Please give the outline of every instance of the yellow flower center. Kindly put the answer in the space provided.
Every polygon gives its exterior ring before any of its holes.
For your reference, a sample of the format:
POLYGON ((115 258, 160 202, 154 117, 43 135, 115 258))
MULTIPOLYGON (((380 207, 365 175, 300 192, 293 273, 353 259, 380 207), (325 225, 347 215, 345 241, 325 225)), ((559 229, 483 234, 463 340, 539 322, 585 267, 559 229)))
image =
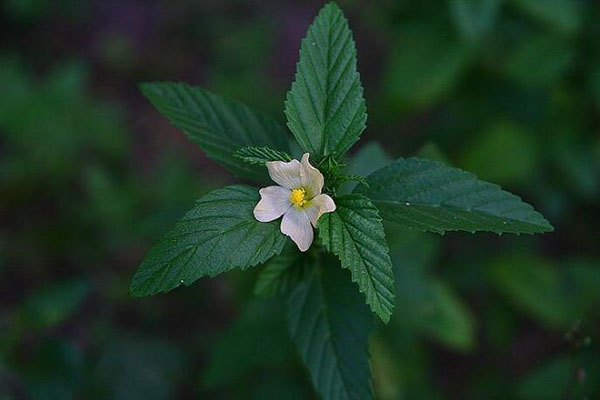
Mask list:
POLYGON ((299 188, 291 191, 290 198, 290 200, 294 206, 301 207, 303 206, 308 202, 306 190, 303 188, 299 188))

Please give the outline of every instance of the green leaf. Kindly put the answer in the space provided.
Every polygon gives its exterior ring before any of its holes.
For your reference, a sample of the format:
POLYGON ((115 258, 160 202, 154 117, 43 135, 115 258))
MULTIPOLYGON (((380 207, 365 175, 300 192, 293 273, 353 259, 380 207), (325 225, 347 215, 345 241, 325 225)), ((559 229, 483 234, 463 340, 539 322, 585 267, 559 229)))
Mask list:
POLYGON ((22 317, 26 325, 28 331, 39 329, 51 328, 63 322, 72 316, 81 305, 90 289, 88 284, 84 281, 80 280, 68 280, 51 283, 47 283, 43 289, 36 292, 23 304, 22 317))
POLYGON ((287 96, 285 107, 285 113, 288 119, 288 126, 302 147, 315 156, 317 161, 326 155, 332 154, 339 158, 358 140, 366 125, 366 107, 360 77, 356 67, 356 50, 348 23, 339 7, 333 3, 329 3, 322 9, 309 29, 306 37, 302 42, 295 80, 287 96))
POLYGON ((482 39, 492 28, 498 16, 502 0, 449 0, 448 4, 453 21, 462 37, 470 41, 474 41, 482 39))
MULTIPOLYGON (((556 327, 563 328, 569 325, 576 318, 580 316, 579 310, 573 311, 570 295, 574 287, 565 290, 563 286, 566 280, 555 266, 543 259, 531 256, 512 256, 494 260, 488 269, 491 284, 511 301, 514 305, 540 322, 550 327, 556 327)), ((577 288, 577 293, 581 292, 581 288, 577 288)))
POLYGON ((260 273, 254 287, 254 293, 259 296, 264 297, 270 297, 279 294, 286 293, 298 282, 305 277, 308 258, 291 245, 289 244, 279 256, 274 257, 268 261, 260 273))
POLYGON ((426 282, 425 291, 425 300, 417 305, 420 314, 416 324, 420 330, 433 339, 457 351, 461 351, 465 352, 473 349, 476 341, 475 334, 476 330, 474 319, 468 307, 453 289, 443 281, 438 279, 432 279, 426 282))
POLYGON ((387 224, 386 235, 390 238, 388 242, 392 251, 391 257, 393 262, 396 285, 396 305, 401 312, 395 313, 391 324, 392 329, 407 332, 416 330, 431 339, 456 351, 465 352, 472 350, 476 342, 476 322, 470 309, 457 293, 455 289, 442 280, 436 278, 432 268, 437 264, 440 253, 440 238, 434 235, 406 229, 396 224, 387 224))
POLYGON ((342 266, 351 271, 353 281, 357 283, 361 292, 365 294, 367 303, 371 308, 384 322, 388 322, 393 311, 395 291, 392 265, 382 223, 377 209, 368 198, 354 194, 340 197, 336 199, 336 211, 322 216, 319 222, 319 235, 325 246, 340 258, 342 266))
POLYGON ((502 56, 503 63, 506 75, 525 88, 546 88, 557 81, 565 78, 576 59, 576 52, 571 42, 559 36, 545 32, 523 36, 515 46, 506 54, 502 56))
MULTIPOLYGON (((100 348, 101 352, 90 366, 90 371, 84 375, 87 385, 86 391, 69 397, 78 397, 91 399, 96 398, 129 399, 162 400, 177 397, 178 390, 185 381, 185 376, 191 367, 188 356, 172 340, 162 339, 154 339, 149 335, 119 336, 114 331, 102 344, 100 348)), ((86 371, 88 364, 81 368, 86 371)), ((48 398, 47 395, 39 398, 48 398)), ((77 354, 81 354, 80 349, 77 354)))
POLYGON ((239 149, 233 154, 234 158, 238 159, 248 164, 265 166, 266 162, 275 161, 281 161, 288 162, 292 160, 292 156, 284 152, 275 150, 267 147, 246 147, 239 149))
POLYGON ((348 168, 348 173, 366 176, 390 163, 392 160, 386 153, 378 142, 369 142, 358 150, 351 159, 348 168))
POLYGON ((358 192, 369 196, 380 211, 383 218, 417 230, 441 233, 448 231, 487 231, 499 233, 536 233, 549 232, 554 229, 546 219, 518 197, 503 190, 497 185, 478 180, 475 175, 456 168, 451 168, 437 162, 416 158, 402 158, 366 177, 371 187, 357 187, 358 192))
POLYGON ((423 108, 441 100, 452 91, 467 68, 471 57, 471 49, 465 44, 453 38, 451 33, 444 29, 429 25, 417 24, 405 26, 393 41, 394 47, 388 56, 384 79, 385 84, 384 93, 393 110, 408 108, 423 108))
POLYGON ((260 263, 281 252, 285 243, 285 236, 281 234, 278 221, 263 223, 259 222, 254 218, 253 209, 259 200, 258 190, 249 186, 233 185, 211 192, 197 201, 195 207, 184 216, 167 235, 152 248, 138 269, 131 283, 130 293, 135 296, 145 296, 168 291, 183 284, 187 285, 204 276, 213 276, 237 268, 246 269, 260 263))
POLYGON ((308 278, 298 284, 289 296, 287 303, 287 317, 292 339, 297 346, 304 363, 308 369, 317 392, 325 399, 356 399, 364 400, 372 398, 368 348, 368 338, 374 327, 370 312, 346 275, 334 259, 331 263, 313 268, 308 278))
POLYGON ((211 343, 209 359, 203 372, 203 386, 211 390, 221 386, 238 384, 242 377, 248 377, 254 371, 259 370, 263 373, 272 373, 272 371, 280 368, 282 363, 294 359, 294 349, 290 341, 286 326, 282 304, 277 300, 268 300, 254 298, 245 304, 239 315, 229 328, 218 335, 215 342, 211 343))
POLYGON ((361 175, 353 174, 340 174, 336 177, 337 183, 341 184, 349 182, 355 182, 363 185, 368 186, 368 181, 367 183, 366 178, 361 175))
POLYGON ((497 122, 478 134, 474 141, 467 149, 461 159, 461 166, 468 170, 475 172, 481 179, 491 180, 500 184, 524 184, 534 180, 540 164, 539 148, 533 134, 524 127, 511 122, 497 122), (506 154, 510 154, 510 162, 506 162, 506 154))
POLYGON ((535 0, 512 0, 511 2, 525 13, 541 22, 545 23, 563 33, 568 34, 572 34, 578 31, 581 25, 582 19, 582 2, 570 0, 547 0, 543 1, 535 0))
POLYGON ((241 147, 250 146, 267 146, 277 150, 288 151, 288 136, 284 128, 272 119, 238 101, 217 95, 198 87, 193 87, 183 83, 163 82, 153 82, 140 84, 141 90, 157 109, 205 151, 208 157, 218 162, 237 176, 260 181, 268 181, 268 176, 265 170, 257 166, 249 165, 233 157, 233 153, 241 147))
MULTIPOLYGON (((541 361, 532 371, 527 373, 524 377, 519 379, 516 390, 519 399, 532 399, 559 400, 565 398, 565 393, 572 393, 569 389, 573 379, 574 367, 575 359, 567 355, 561 354, 550 359, 541 361)), ((571 398, 584 398, 587 396, 574 396, 571 398)))

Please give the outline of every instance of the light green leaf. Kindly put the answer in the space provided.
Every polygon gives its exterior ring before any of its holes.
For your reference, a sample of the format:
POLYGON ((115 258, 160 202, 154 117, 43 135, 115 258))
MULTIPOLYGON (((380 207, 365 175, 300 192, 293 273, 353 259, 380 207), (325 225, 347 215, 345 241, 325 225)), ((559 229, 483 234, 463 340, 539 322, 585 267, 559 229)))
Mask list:
POLYGON ((169 233, 152 248, 138 269, 131 283, 130 293, 135 296, 145 296, 168 291, 183 284, 187 285, 204 276, 213 276, 237 268, 246 269, 260 263, 281 252, 285 243, 285 236, 281 234, 278 221, 267 223, 258 222, 253 216, 253 209, 259 200, 258 190, 249 186, 233 185, 211 192, 197 201, 195 207, 182 218, 169 233))
POLYGON ((287 300, 287 319, 292 338, 298 348, 304 363, 308 369, 314 386, 322 398, 328 400, 341 400, 350 399, 363 400, 372 399, 368 346, 369 336, 373 329, 371 314, 345 272, 340 268, 336 260, 314 268, 309 276, 295 287, 287 300))
POLYGON ((234 158, 238 159, 248 164, 265 166, 266 162, 275 161, 281 161, 288 162, 292 160, 292 156, 284 152, 275 150, 267 147, 244 147, 239 149, 233 154, 234 158))
POLYGON ((289 151, 288 144, 289 137, 283 127, 267 116, 235 100, 217 95, 198 87, 193 87, 183 83, 163 82, 153 82, 140 84, 141 90, 157 109, 205 151, 208 157, 218 162, 237 176, 259 181, 268 181, 268 176, 264 168, 247 164, 233 157, 233 153, 241 147, 250 146, 267 146, 277 150, 289 151))
POLYGON ((319 235, 324 245, 340 258, 342 266, 351 271, 353 281, 357 283, 361 292, 365 294, 367 303, 371 308, 384 322, 388 322, 393 311, 395 291, 392 265, 382 223, 377 209, 367 197, 355 194, 336 198, 336 211, 322 216, 319 222, 319 235))
POLYGON ((309 29, 306 37, 302 42, 295 80, 287 96, 285 107, 285 113, 288 119, 288 126, 298 141, 304 149, 314 155, 317 161, 326 155, 332 154, 337 157, 342 156, 358 139, 366 125, 366 107, 359 75, 356 68, 356 50, 348 23, 339 7, 333 3, 329 3, 322 9, 309 29))
POLYGON ((268 261, 260 273, 254 287, 254 293, 259 296, 264 297, 270 297, 279 294, 286 293, 298 282, 305 277, 308 258, 291 245, 288 245, 279 256, 274 257, 268 261))
POLYGON ((456 168, 451 168, 437 162, 416 158, 402 158, 366 177, 371 187, 358 186, 357 190, 371 198, 380 211, 383 218, 417 230, 441 233, 448 231, 487 231, 499 233, 538 233, 549 232, 554 229, 546 219, 518 197, 503 190, 497 185, 478 180, 475 175, 456 168))

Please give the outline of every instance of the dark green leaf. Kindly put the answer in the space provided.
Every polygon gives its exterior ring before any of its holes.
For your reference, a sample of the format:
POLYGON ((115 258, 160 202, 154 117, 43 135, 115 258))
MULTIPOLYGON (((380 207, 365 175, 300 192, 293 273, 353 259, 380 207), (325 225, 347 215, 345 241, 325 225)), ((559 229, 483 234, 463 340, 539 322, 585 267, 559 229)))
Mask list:
POLYGON ((544 88, 566 76, 574 61, 576 56, 575 50, 571 42, 558 36, 544 32, 529 35, 522 38, 509 53, 503 56, 506 74, 522 86, 527 88, 531 87, 544 88))
POLYGON ((372 398, 368 348, 368 340, 373 327, 371 315, 360 295, 350 281, 347 273, 340 268, 335 261, 314 268, 311 274, 294 288, 287 301, 287 314, 291 335, 311 376, 313 384, 320 396, 325 399, 349 399, 364 400, 372 398))
POLYGON ((267 147, 246 147, 239 149, 233 154, 234 158, 238 159, 248 164, 264 166, 266 162, 273 161, 281 161, 288 162, 292 160, 292 156, 284 152, 275 150, 267 147))
POLYGON ((325 246, 340 258, 342 266, 351 271, 353 281, 357 283, 361 292, 365 294, 367 303, 371 308, 384 322, 388 322, 393 311, 395 292, 391 261, 382 223, 377 209, 368 198, 361 195, 347 195, 336 199, 336 211, 322 216, 319 222, 319 235, 325 246))
POLYGON ((263 168, 246 164, 233 157, 233 153, 241 147, 250 146, 267 146, 277 150, 288 151, 288 136, 284 128, 275 121, 238 101, 217 95, 198 87, 192 87, 184 83, 162 82, 152 82, 139 85, 142 91, 158 110, 202 148, 210 158, 218 162, 237 176, 260 181, 268 180, 268 176, 263 168))
POLYGON ((453 289, 453 288, 441 280, 437 279, 431 279, 426 282, 424 297, 423 302, 417 305, 420 314, 416 324, 420 330, 433 339, 457 351, 469 351, 474 347, 476 340, 475 336, 476 330, 475 322, 472 314, 467 306, 453 289))
MULTIPOLYGON (((565 398, 565 393, 569 393, 569 386, 573 379, 574 367, 574 359, 566 355, 560 355, 554 357, 549 360, 544 360, 542 365, 536 367, 533 371, 529 372, 521 379, 517 386, 516 391, 519 399, 531 399, 560 400, 565 398)), ((584 398, 588 396, 578 396, 572 398, 584 398)))
POLYGON ((457 29, 464 38, 471 41, 480 39, 491 30, 497 18, 499 9, 501 4, 501 0, 449 0, 450 11, 457 29))
POLYGON ((493 286, 508 298, 515 306, 539 321, 551 327, 566 327, 576 318, 581 316, 578 310, 574 312, 571 306, 571 290, 566 290, 562 285, 565 279, 554 265, 541 258, 529 256, 513 256, 494 260, 488 270, 490 274, 490 280, 493 286))
POLYGON ((549 232, 554 230, 546 219, 518 197, 503 190, 497 185, 478 180, 475 175, 456 168, 451 168, 437 162, 416 158, 402 159, 402 158, 366 177, 371 187, 359 186, 357 190, 371 198, 380 211, 384 219, 415 229, 440 233, 458 230, 473 232, 478 231, 489 231, 499 233, 536 233, 549 232))
POLYGON ((286 100, 285 111, 288 121, 288 126, 302 147, 313 155, 319 160, 322 156, 332 154, 337 157, 343 155, 358 139, 366 125, 366 107, 359 75, 356 68, 356 51, 348 23, 339 7, 333 3, 329 3, 322 9, 309 29, 306 37, 302 42, 295 80, 286 100))
POLYGON ((81 280, 67 280, 65 281, 47 283, 45 288, 36 292, 24 303, 22 316, 26 324, 28 330, 50 328, 56 326, 64 321, 77 311, 90 289, 88 284, 81 280))
POLYGON ((101 352, 92 366, 90 373, 86 376, 89 386, 84 394, 80 393, 74 397, 89 399, 129 399, 162 400, 176 398, 178 390, 191 367, 187 361, 187 357, 177 345, 172 340, 158 339, 152 339, 145 336, 130 336, 116 337, 113 333, 100 348, 101 352))
POLYGON ((582 2, 570 0, 547 0, 543 1, 535 0, 513 0, 510 2, 532 17, 555 28, 563 33, 570 34, 575 32, 580 28, 582 18, 581 7, 582 2))
POLYGON ((277 370, 284 361, 294 359, 294 349, 290 342, 284 318, 284 312, 281 302, 276 300, 269 301, 254 298, 247 303, 231 326, 225 331, 217 335, 216 341, 210 347, 210 357, 203 374, 203 386, 213 389, 219 386, 236 384, 242 377, 247 376, 257 369, 265 370, 269 368, 277 370))
POLYGON ((152 248, 138 269, 131 283, 130 293, 135 296, 145 296, 168 291, 182 284, 189 285, 203 276, 213 276, 235 268, 245 269, 266 261, 272 256, 280 253, 285 243, 285 236, 281 234, 278 221, 267 223, 258 222, 253 216, 253 209, 259 200, 258 190, 248 186, 235 185, 213 191, 197 201, 195 207, 184 216, 167 235, 152 248))
POLYGON ((254 291, 255 294, 263 297, 270 297, 279 294, 286 293, 298 282, 303 279, 306 273, 307 257, 298 251, 293 245, 288 245, 279 256, 274 257, 268 261, 260 273, 255 284, 254 291))
POLYGON ((513 123, 499 122, 480 132, 472 144, 468 146, 461 161, 461 166, 468 170, 473 172, 483 179, 489 180, 503 184, 522 184, 532 181, 539 170, 539 157, 537 144, 532 133, 521 126, 513 123), (510 162, 506 161, 506 154, 510 154, 510 162))
POLYGON ((353 174, 341 174, 336 177, 337 181, 341 184, 349 182, 356 182, 363 185, 368 186, 368 181, 367 183, 366 178, 361 175, 353 174))
POLYGON ((366 176, 390 163, 392 160, 386 153, 378 142, 369 142, 358 150, 351 159, 348 168, 348 173, 354 174, 358 174, 362 176, 366 176))
POLYGON ((388 64, 386 69, 385 86, 385 93, 394 110, 404 107, 424 107, 436 102, 448 94, 455 86, 468 65, 471 54, 469 47, 453 38, 447 30, 420 24, 403 28, 394 42, 394 48, 388 56, 388 64))

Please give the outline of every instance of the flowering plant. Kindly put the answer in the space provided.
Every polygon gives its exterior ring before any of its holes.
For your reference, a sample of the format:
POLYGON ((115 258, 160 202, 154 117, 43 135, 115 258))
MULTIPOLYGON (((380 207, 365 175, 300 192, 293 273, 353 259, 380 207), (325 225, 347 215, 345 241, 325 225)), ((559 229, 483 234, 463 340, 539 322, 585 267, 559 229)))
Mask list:
POLYGON ((412 229, 443 234, 447 231, 486 231, 500 233, 539 233, 551 231, 553 227, 528 204, 497 186, 477 179, 473 174, 426 159, 401 158, 365 176, 349 174, 347 152, 359 139, 366 126, 366 107, 356 63, 356 52, 349 25, 337 5, 329 3, 320 12, 302 42, 295 80, 285 102, 285 116, 293 138, 274 120, 239 102, 181 83, 159 82, 142 84, 141 89, 158 110, 202 148, 208 156, 239 177, 263 183, 273 181, 278 184, 260 189, 246 185, 235 185, 215 190, 199 199, 193 208, 149 252, 133 278, 130 291, 133 296, 150 295, 191 284, 203 276, 213 276, 236 268, 245 269, 266 263, 259 277, 258 294, 285 294, 290 333, 309 371, 316 390, 325 398, 371 398, 368 340, 374 326, 370 310, 387 324, 394 309, 395 286, 383 220, 412 229), (288 235, 296 246, 289 245, 288 235), (302 154, 301 162, 293 158, 302 154))

